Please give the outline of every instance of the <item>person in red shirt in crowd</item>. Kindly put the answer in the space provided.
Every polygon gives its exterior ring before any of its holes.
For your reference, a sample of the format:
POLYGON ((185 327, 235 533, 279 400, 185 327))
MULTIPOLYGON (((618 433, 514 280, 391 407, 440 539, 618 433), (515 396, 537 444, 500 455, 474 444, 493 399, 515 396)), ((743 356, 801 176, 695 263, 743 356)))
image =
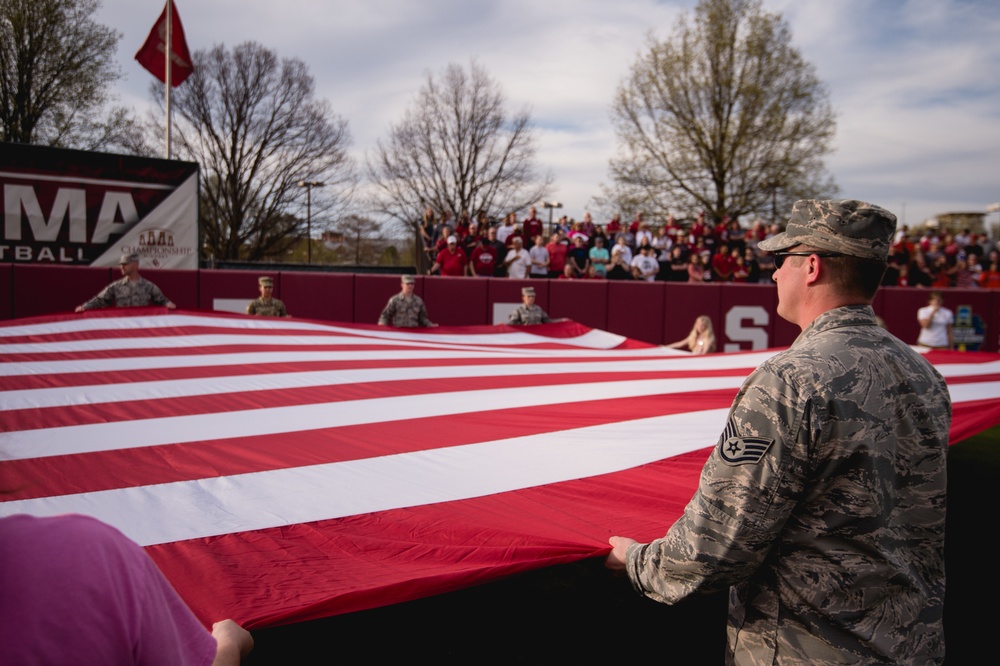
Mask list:
POLYGON ((568 243, 564 242, 559 233, 553 233, 550 238, 550 243, 545 246, 548 251, 550 256, 549 273, 549 278, 558 278, 562 276, 566 266, 569 247, 568 243))
POLYGON ((950 261, 954 261, 962 248, 951 233, 946 233, 942 240, 941 245, 943 251, 950 261))
POLYGON ((585 212, 582 221, 582 230, 590 239, 594 238, 597 232, 597 227, 593 222, 591 214, 589 212, 585 212))
POLYGON ((713 255, 711 260, 712 280, 716 282, 727 282, 732 281, 733 273, 733 260, 728 245, 723 243, 717 252, 713 255))
POLYGON ((700 211, 689 232, 692 242, 696 242, 698 238, 703 237, 707 231, 707 226, 704 211, 700 211))
POLYGON ((621 228, 620 213, 615 213, 612 218, 605 227, 606 234, 609 239, 615 239, 621 228))
POLYGON ((461 241, 470 233, 471 217, 467 210, 463 210, 455 226, 454 235, 461 241))
POLYGON ((496 245, 496 228, 490 228, 485 236, 479 236, 479 243, 472 251, 467 269, 469 275, 475 277, 494 277, 498 260, 496 245))
POLYGON ((670 240, 670 245, 673 246, 677 242, 679 234, 683 233, 682 228, 678 223, 672 214, 667 217, 664 227, 664 231, 666 235, 670 240))
POLYGON ((538 236, 543 234, 543 223, 537 217, 537 211, 535 207, 530 207, 528 217, 522 222, 522 232, 525 238, 533 239, 538 236))
POLYGON ((717 223, 712 231, 712 233, 719 243, 729 245, 729 231, 730 223, 728 215, 723 215, 722 220, 718 223, 717 223))
POLYGON ((441 275, 446 276, 464 276, 466 272, 466 267, 468 259, 464 252, 458 246, 457 239, 453 234, 447 238, 447 247, 438 254, 434 264, 428 272, 428 274, 433 274, 439 270, 441 275))
POLYGON ((644 223, 642 210, 636 212, 634 220, 631 223, 629 227, 629 231, 634 235, 638 233, 644 223))
POLYGON ((505 241, 505 245, 508 249, 512 249, 514 244, 515 239, 517 239, 521 242, 522 248, 525 244, 525 237, 520 224, 515 224, 513 231, 508 235, 505 241))
POLYGON ((994 250, 989 253, 985 266, 979 277, 979 285, 981 288, 994 289, 1000 289, 1000 252, 994 250))
POLYGON ((944 254, 937 255, 930 267, 932 279, 931 287, 936 288, 947 288, 953 286, 954 267, 949 264, 948 259, 944 254))

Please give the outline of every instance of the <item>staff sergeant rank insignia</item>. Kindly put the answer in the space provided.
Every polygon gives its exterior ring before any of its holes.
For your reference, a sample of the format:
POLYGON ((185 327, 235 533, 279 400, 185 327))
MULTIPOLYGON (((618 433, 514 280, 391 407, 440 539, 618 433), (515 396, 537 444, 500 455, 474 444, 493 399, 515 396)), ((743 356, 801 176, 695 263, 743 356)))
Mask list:
POLYGON ((758 437, 743 437, 738 434, 735 424, 730 420, 720 440, 718 448, 720 457, 728 465, 758 464, 774 441, 773 439, 758 437))

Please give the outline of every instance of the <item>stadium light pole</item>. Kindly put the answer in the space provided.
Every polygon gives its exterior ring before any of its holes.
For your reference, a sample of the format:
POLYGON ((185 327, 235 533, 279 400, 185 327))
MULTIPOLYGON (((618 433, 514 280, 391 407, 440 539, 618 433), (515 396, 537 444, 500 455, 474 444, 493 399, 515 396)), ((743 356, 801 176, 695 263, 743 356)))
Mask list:
POLYGON ((311 189, 314 187, 321 187, 325 185, 325 183, 318 181, 300 181, 297 186, 301 188, 306 188, 307 192, 307 264, 311 264, 311 189))

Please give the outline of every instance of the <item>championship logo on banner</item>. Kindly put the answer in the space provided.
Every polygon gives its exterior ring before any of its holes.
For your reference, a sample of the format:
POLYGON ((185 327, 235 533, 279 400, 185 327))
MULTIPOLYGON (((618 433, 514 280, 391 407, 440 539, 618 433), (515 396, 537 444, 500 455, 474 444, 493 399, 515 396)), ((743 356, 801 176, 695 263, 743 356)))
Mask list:
POLYGON ((122 254, 138 253, 145 268, 196 269, 198 265, 198 165, 194 163, 7 143, 0 152, 0 184, 2 188, 4 220, 0 245, 0 262, 115 266, 122 254))

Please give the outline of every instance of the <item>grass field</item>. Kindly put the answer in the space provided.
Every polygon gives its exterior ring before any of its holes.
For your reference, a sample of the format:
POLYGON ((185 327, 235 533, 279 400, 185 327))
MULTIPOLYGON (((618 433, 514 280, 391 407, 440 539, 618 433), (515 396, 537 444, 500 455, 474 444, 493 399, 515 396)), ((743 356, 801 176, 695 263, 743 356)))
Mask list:
MULTIPOLYGON (((687 665, 722 663, 727 598, 725 593, 691 599, 675 606, 657 604, 633 593, 626 578, 606 571, 601 560, 591 560, 540 570, 458 592, 369 611, 254 632, 256 648, 246 664, 337 663, 350 654, 377 660, 427 660, 437 664, 475 661, 488 663, 587 660, 611 658, 645 658, 687 665)), ((1000 426, 951 447, 949 454, 949 508, 946 545, 948 582, 945 613, 948 665, 980 664, 991 651, 996 611, 989 610, 1000 591, 988 546, 988 529, 996 522, 985 514, 992 505, 993 484, 1000 483, 1000 426)))

